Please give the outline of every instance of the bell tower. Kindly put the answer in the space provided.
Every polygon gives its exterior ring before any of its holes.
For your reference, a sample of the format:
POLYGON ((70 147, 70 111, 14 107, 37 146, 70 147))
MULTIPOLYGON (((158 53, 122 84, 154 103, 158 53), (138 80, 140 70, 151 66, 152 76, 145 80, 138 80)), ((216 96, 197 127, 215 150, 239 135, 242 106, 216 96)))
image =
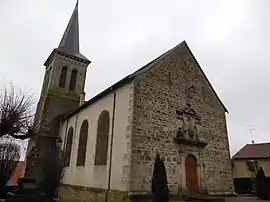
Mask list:
MULTIPOLYGON (((92 62, 80 53, 79 44, 79 30, 78 7, 78 0, 76 5, 60 42, 57 48, 53 50, 47 59, 44 64, 45 68, 45 73, 40 98, 38 103, 34 121, 38 133, 35 138, 36 139, 41 136, 49 136, 53 137, 58 136, 59 122, 56 118, 62 115, 66 114, 80 106, 80 96, 84 93, 84 89, 87 70, 88 65, 92 62)), ((32 150, 32 147, 37 144, 36 140, 30 139, 28 144, 27 153, 27 167, 29 167, 29 156, 32 150)))
POLYGON ((41 94, 36 113, 35 121, 37 122, 38 127, 41 131, 57 116, 70 112, 79 106, 80 100, 80 96, 84 91, 87 68, 90 62, 87 58, 80 53, 79 44, 79 31, 78 8, 78 0, 58 47, 54 49, 47 59, 44 64, 45 68, 45 74, 41 94))

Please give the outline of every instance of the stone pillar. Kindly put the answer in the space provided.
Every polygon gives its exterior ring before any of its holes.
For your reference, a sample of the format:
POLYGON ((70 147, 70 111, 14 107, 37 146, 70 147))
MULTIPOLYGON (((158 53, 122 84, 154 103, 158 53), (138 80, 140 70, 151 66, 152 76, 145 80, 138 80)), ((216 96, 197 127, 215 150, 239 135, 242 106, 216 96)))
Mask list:
POLYGON ((48 162, 50 158, 52 158, 56 157, 56 137, 48 136, 42 136, 42 135, 37 138, 37 146, 39 154, 39 155, 36 160, 35 165, 32 169, 30 178, 33 179, 35 179, 38 184, 43 181, 44 175, 44 165, 48 162))
POLYGON ((82 92, 80 96, 80 101, 79 106, 83 105, 85 102, 85 94, 87 93, 83 92, 82 92))

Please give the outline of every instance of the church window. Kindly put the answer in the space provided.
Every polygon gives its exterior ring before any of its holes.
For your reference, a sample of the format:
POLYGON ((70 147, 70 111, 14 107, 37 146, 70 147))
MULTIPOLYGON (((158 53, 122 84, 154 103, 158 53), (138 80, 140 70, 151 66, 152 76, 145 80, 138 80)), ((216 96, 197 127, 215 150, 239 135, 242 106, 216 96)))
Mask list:
POLYGON ((74 90, 76 85, 77 74, 77 70, 73 70, 71 74, 71 76, 69 88, 70 90, 74 90))
POLYGON ((87 120, 84 120, 81 126, 79 140, 78 150, 77 161, 77 166, 83 166, 85 165, 86 155, 87 146, 88 130, 88 125, 89 125, 87 120))
POLYGON ((95 158, 95 165, 107 165, 107 160, 108 146, 108 142, 110 123, 110 116, 108 111, 104 110, 105 111, 102 111, 99 117, 98 122, 96 145, 95 158))
POLYGON ((71 154, 72 150, 73 134, 73 128, 71 128, 73 127, 69 128, 68 132, 66 145, 65 152, 65 160, 64 162, 66 167, 68 167, 70 164, 71 154))
POLYGON ((67 72, 67 68, 68 67, 64 66, 61 71, 60 79, 59 83, 59 87, 64 88, 65 88, 66 80, 67 72))

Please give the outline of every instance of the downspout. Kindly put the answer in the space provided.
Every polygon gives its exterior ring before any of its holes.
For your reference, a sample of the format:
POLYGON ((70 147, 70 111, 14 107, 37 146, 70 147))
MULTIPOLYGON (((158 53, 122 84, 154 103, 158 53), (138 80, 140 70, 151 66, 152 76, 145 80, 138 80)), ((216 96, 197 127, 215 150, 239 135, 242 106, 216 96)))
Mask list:
POLYGON ((107 189, 105 193, 105 202, 109 201, 108 200, 108 194, 110 190, 111 178, 112 161, 112 154, 114 134, 115 115, 116 96, 116 92, 113 92, 113 106, 112 121, 111 134, 110 151, 109 165, 108 176, 108 184, 107 189))
POLYGON ((77 133, 77 127, 78 117, 78 113, 76 113, 75 120, 74 129, 74 133, 73 138, 75 138, 77 133))
POLYGON ((64 143, 63 141, 64 145, 63 150, 65 153, 66 149, 66 145, 67 133, 68 127, 69 119, 66 119, 66 126, 65 130, 64 143))
MULTIPOLYGON (((65 128, 64 141, 63 142, 64 146, 62 147, 61 145, 60 152, 63 147, 64 158, 63 160, 64 160, 65 163, 65 159, 66 145, 67 133, 69 121, 69 119, 66 119, 66 124, 65 128)), ((59 195, 59 189, 60 187, 58 187, 56 191, 56 196, 58 199, 59 195)), ((61 187, 62 183, 60 183, 60 185, 61 187)), ((61 139, 61 136, 60 137, 61 139)), ((58 151, 59 153, 59 150, 58 151)))

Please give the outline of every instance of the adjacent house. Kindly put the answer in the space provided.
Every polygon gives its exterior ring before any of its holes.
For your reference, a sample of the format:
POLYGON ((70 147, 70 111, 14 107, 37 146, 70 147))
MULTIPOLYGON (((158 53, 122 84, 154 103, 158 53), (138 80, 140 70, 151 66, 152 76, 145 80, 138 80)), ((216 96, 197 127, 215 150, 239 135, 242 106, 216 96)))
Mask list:
POLYGON ((232 168, 235 190, 235 192, 239 194, 251 193, 255 188, 255 184, 256 172, 259 167, 262 167, 268 180, 270 181, 270 143, 259 143, 257 144, 247 144, 236 153, 232 158, 232 168))
POLYGON ((18 162, 12 173, 10 178, 7 183, 7 186, 14 186, 18 185, 19 181, 22 176, 22 172, 24 167, 24 162, 22 161, 18 161, 18 162))

